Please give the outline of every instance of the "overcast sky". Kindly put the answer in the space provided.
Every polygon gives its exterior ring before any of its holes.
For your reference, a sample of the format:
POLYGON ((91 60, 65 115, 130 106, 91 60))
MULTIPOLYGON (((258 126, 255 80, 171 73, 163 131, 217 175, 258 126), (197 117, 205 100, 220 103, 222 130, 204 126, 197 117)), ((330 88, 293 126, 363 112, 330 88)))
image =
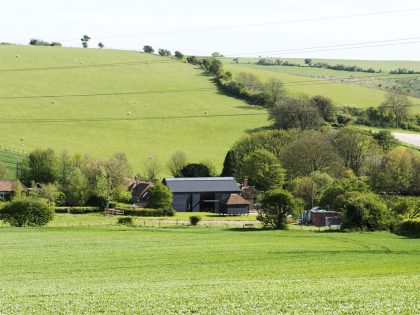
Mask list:
POLYGON ((345 1, 329 0, 271 0, 251 1, 247 0, 235 1, 221 0, 203 1, 181 0, 174 1, 94 0, 76 0, 68 1, 46 0, 1 0, 0 5, 0 41, 28 44, 30 38, 39 38, 49 41, 60 41, 63 45, 81 47, 80 38, 84 33, 92 37, 90 47, 95 47, 100 40, 109 48, 140 50, 146 43, 156 48, 166 48, 172 50, 179 50, 187 54, 207 55, 215 51, 228 55, 244 56, 249 53, 253 56, 279 55, 285 57, 314 57, 358 59, 420 60, 420 0, 349 0, 345 1), (383 42, 359 45, 364 46, 380 45, 392 43, 394 45, 351 49, 338 49, 346 46, 331 47, 327 50, 289 51, 303 48, 413 38, 417 38, 393 42, 383 42), (302 20, 408 9, 413 9, 408 12, 404 12, 354 17, 305 21, 295 21, 302 20), (395 45, 402 42, 411 44, 395 45))

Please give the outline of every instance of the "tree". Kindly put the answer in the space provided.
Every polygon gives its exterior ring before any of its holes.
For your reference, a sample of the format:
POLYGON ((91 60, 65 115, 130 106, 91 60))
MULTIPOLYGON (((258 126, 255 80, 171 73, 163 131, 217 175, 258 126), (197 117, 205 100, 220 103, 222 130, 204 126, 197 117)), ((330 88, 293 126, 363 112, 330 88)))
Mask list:
POLYGON ((293 191, 294 195, 300 198, 305 201, 305 206, 313 208, 324 190, 334 181, 328 174, 317 171, 308 176, 296 179, 293 184, 293 191))
POLYGON ((6 178, 5 177, 7 169, 6 168, 2 162, 0 162, 0 179, 6 178))
POLYGON ((192 163, 185 165, 181 170, 181 176, 184 177, 209 177, 211 176, 211 172, 208 166, 204 164, 200 163, 192 163))
POLYGON ((143 177, 144 177, 146 181, 156 182, 158 179, 159 173, 160 173, 162 169, 162 165, 160 161, 157 157, 151 155, 146 159, 144 160, 143 165, 143 177))
POLYGON ((226 155, 224 160, 222 173, 221 174, 220 176, 225 177, 229 177, 234 176, 235 172, 235 166, 236 164, 234 151, 233 150, 229 150, 226 155))
POLYGON ((10 202, 5 204, 0 210, 0 219, 8 223, 13 226, 17 227, 32 226, 41 226, 45 225, 52 220, 54 213, 48 206, 45 202, 38 200, 30 198, 14 200, 10 202))
POLYGON ((69 181, 66 193, 66 200, 68 205, 73 206, 81 206, 85 205, 89 196, 89 185, 88 181, 86 177, 80 169, 76 169, 70 178, 69 181))
POLYGON ((196 65, 197 63, 198 65, 198 61, 197 57, 193 56, 188 56, 187 58, 187 62, 190 64, 196 65))
POLYGON ((171 155, 170 159, 167 163, 167 167, 173 177, 180 177, 181 175, 181 171, 188 163, 187 158, 185 153, 181 151, 176 151, 171 155))
POLYGON ((339 131, 335 137, 334 142, 338 151, 344 160, 344 163, 347 168, 351 168, 357 175, 361 175, 361 170, 364 163, 369 154, 375 151, 377 146, 372 136, 362 131, 350 127, 346 127, 339 131))
POLYGON ((132 178, 132 169, 127 157, 125 153, 119 152, 108 158, 104 162, 104 168, 109 180, 109 188, 111 191, 123 185, 125 178, 132 178))
POLYGON ((175 51, 175 53, 174 54, 177 59, 181 60, 185 57, 184 56, 180 51, 175 51))
POLYGON ((147 53, 153 54, 154 52, 154 51, 153 47, 149 45, 145 45, 143 48, 143 50, 146 54, 147 53))
POLYGON ((387 229, 390 223, 390 215, 389 210, 384 202, 380 198, 378 195, 372 193, 358 192, 350 192, 340 196, 341 210, 343 214, 343 227, 346 228, 359 229, 371 231, 387 229))
POLYGON ((222 57, 222 55, 218 52, 214 52, 210 55, 214 58, 222 57))
POLYGON ((221 74, 223 71, 223 66, 221 61, 217 59, 213 58, 212 58, 209 63, 208 67, 208 71, 214 75, 217 76, 221 75, 221 74))
POLYGON ((314 131, 305 131, 300 137, 285 148, 281 156, 281 160, 288 172, 288 176, 292 179, 299 176, 308 176, 313 172, 317 171, 326 172, 332 175, 338 175, 343 171, 344 167, 343 161, 332 143, 328 134, 314 131))
POLYGON ((99 42, 98 45, 99 48, 102 49, 105 47, 103 43, 101 42, 99 42))
POLYGON ((239 58, 235 58, 234 57, 233 62, 237 64, 238 62, 239 64, 239 58))
POLYGON ((266 95, 267 99, 267 103, 269 107, 274 106, 279 104, 282 99, 284 99, 287 93, 285 88, 283 82, 277 79, 273 78, 264 84, 264 91, 266 95))
POLYGON ((156 209, 167 209, 171 208, 172 204, 172 194, 168 187, 162 183, 158 183, 153 186, 154 187, 149 188, 149 192, 148 207, 150 207, 156 209))
POLYGON ((285 172, 278 159, 271 153, 266 150, 262 149, 258 149, 253 152, 244 158, 242 171, 243 173, 241 177, 248 177, 250 182, 258 188, 264 191, 272 189, 281 187, 284 182, 285 172))
POLYGON ((399 145, 399 141, 394 137, 390 131, 385 130, 381 130, 381 131, 372 134, 373 137, 377 142, 384 152, 388 152, 399 145))
POLYGON ((91 38, 87 35, 83 35, 83 37, 81 39, 82 44, 83 48, 88 48, 88 42, 89 42, 91 38))
POLYGON ((285 129, 298 128, 302 130, 314 129, 318 128, 323 120, 318 109, 310 100, 306 95, 300 95, 293 98, 290 97, 285 99, 282 103, 272 107, 270 110, 270 117, 274 122, 276 128, 285 129))
POLYGON ((29 186, 32 182, 46 184, 50 183, 54 183, 58 178, 58 160, 53 150, 51 149, 42 150, 38 149, 29 154, 28 158, 21 163, 21 171, 19 175, 21 180, 24 184, 29 186))
POLYGON ((406 95, 402 94, 394 93, 387 93, 385 102, 382 105, 390 111, 394 118, 394 123, 395 121, 394 127, 399 128, 402 121, 408 119, 409 113, 409 109, 412 105, 412 104, 406 95))
POLYGON ((315 96, 310 99, 313 104, 317 107, 322 118, 326 121, 330 122, 334 122, 335 120, 335 113, 336 109, 334 105, 332 100, 328 98, 323 96, 319 95, 315 96))
POLYGON ((311 66, 312 62, 312 59, 306 58, 304 61, 305 64, 311 66))
POLYGON ((248 91, 253 92, 261 90, 262 85, 261 82, 258 77, 254 74, 253 73, 249 73, 241 72, 236 77, 236 82, 243 88, 248 91))
POLYGON ((269 227, 275 229, 287 229, 287 215, 289 214, 294 215, 303 210, 302 204, 298 200, 294 198, 290 192, 279 189, 271 190, 263 194, 261 200, 261 207, 258 212, 257 220, 261 221, 265 227, 269 227))
POLYGON ((159 49, 158 52, 159 55, 162 56, 171 56, 171 52, 169 50, 165 49, 159 49))
POLYGON ((393 204, 392 208, 392 212, 396 215, 402 220, 407 219, 415 219, 420 217, 420 199, 418 199, 411 197, 402 197, 393 204))

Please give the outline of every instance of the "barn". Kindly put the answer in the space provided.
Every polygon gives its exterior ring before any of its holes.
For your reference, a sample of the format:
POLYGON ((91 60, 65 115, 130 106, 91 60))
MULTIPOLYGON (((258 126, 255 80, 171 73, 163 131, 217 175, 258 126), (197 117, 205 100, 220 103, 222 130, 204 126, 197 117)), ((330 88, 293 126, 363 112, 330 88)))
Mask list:
MULTIPOLYGON (((240 205, 226 204, 229 200, 230 194, 240 194, 241 190, 234 177, 197 177, 195 178, 165 178, 163 182, 171 191, 173 195, 172 207, 177 211, 182 212, 199 212, 201 211, 217 213, 224 213, 228 207, 232 208, 241 208, 240 205)), ((239 198, 235 197, 234 198, 237 202, 239 198)), ((246 210, 248 214, 248 206, 246 210)))

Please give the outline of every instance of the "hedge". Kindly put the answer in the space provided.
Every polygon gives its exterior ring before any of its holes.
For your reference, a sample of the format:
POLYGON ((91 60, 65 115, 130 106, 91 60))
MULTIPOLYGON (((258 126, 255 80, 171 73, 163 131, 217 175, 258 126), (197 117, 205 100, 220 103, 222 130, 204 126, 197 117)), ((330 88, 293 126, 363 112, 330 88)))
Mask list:
POLYGON ((143 208, 139 209, 125 208, 117 208, 118 210, 122 210, 124 211, 124 215, 131 216, 152 217, 170 216, 174 216, 175 214, 175 210, 171 209, 153 209, 143 208))
POLYGON ((85 214, 90 213, 101 212, 103 211, 99 208, 95 207, 58 207, 54 208, 54 210, 56 213, 62 213, 81 214, 85 214))
POLYGON ((402 222, 398 225, 396 229, 395 234, 409 237, 417 238, 420 238, 420 219, 409 219, 411 220, 406 220, 402 222))

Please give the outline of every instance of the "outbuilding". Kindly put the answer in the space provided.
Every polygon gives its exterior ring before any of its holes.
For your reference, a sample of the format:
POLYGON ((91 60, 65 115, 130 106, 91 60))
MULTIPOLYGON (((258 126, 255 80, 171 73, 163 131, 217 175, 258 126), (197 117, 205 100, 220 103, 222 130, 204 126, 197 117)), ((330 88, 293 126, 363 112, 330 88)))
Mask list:
POLYGON ((225 209, 225 205, 224 203, 231 194, 240 194, 241 191, 239 185, 233 177, 197 177, 195 178, 165 178, 163 182, 171 191, 173 195, 172 207, 177 211, 182 212, 199 212, 201 211, 219 213, 225 209))
POLYGON ((238 194, 231 194, 223 200, 220 205, 219 212, 219 213, 229 215, 240 215, 249 214, 249 205, 250 205, 248 201, 238 194))

